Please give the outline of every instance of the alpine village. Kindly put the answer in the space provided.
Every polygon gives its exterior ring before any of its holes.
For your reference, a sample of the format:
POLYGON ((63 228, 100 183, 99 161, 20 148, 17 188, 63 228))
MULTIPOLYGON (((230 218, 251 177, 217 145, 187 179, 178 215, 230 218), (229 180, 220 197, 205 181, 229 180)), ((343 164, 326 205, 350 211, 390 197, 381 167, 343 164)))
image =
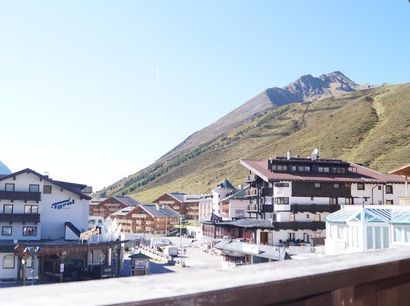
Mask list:
MULTIPOLYGON (((153 275, 160 274, 169 283, 172 279, 165 274, 193 280, 214 268, 217 293, 225 288, 216 278, 235 283, 234 276, 245 272, 264 279, 266 270, 277 271, 294 266, 301 271, 319 266, 321 261, 330 265, 347 260, 371 260, 373 254, 396 256, 410 244, 410 137, 410 84, 384 85, 357 84, 341 72, 337 71, 318 76, 306 75, 284 87, 269 88, 207 127, 193 134, 151 165, 98 191, 94 191, 87 183, 68 182, 31 168, 11 170, 0 162, 0 203, 1 207, 0 276, 2 285, 12 287, 57 283, 74 283, 80 281, 136 277, 139 284, 150 283, 153 275)), ((359 294, 355 290, 329 288, 310 304, 279 304, 284 305, 325 305, 334 295, 358 298, 359 294)), ((197 304, 190 295, 184 295, 172 305, 197 304)), ((220 293, 217 304, 229 303, 229 298, 220 293)), ((234 305, 245 305, 251 294, 247 288, 248 296, 234 305)), ((295 281, 296 290, 309 290, 295 281)), ((235 295, 241 297, 240 289, 234 289, 235 295)), ((268 295, 269 289, 261 289, 264 294, 268 295)))

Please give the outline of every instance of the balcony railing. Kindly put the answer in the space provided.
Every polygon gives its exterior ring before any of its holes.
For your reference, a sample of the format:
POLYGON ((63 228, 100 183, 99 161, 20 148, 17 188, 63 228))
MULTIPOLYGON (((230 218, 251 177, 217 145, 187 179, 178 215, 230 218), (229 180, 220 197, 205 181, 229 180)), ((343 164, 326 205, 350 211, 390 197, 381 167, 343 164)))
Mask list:
POLYGON ((257 177, 256 176, 255 174, 251 174, 246 177, 246 181, 247 183, 251 183, 255 181, 257 177))
POLYGON ((254 197, 258 196, 258 189, 254 188, 250 188, 252 189, 248 189, 246 192, 246 196, 249 197, 254 197))
POLYGON ((6 213, 4 214, 0 214, 0 222, 40 222, 40 214, 32 214, 16 213, 12 213, 10 214, 6 213))
POLYGON ((249 204, 248 206, 247 204, 246 210, 249 211, 258 211, 258 206, 255 204, 249 204))
POLYGON ((313 213, 322 212, 327 212, 332 213, 339 210, 340 209, 340 205, 320 204, 292 204, 291 207, 291 211, 292 213, 305 212, 313 213))
POLYGON ((321 221, 291 221, 289 222, 272 222, 273 227, 274 226, 275 230, 292 230, 296 231, 297 230, 311 230, 315 231, 316 230, 324 230, 325 228, 325 222, 321 221))
POLYGON ((400 197, 399 200, 399 205, 410 205, 410 197, 400 197))
POLYGON ((6 191, 2 190, 4 191, 0 191, 0 200, 15 200, 34 201, 40 201, 41 199, 41 194, 40 192, 20 191, 6 191))

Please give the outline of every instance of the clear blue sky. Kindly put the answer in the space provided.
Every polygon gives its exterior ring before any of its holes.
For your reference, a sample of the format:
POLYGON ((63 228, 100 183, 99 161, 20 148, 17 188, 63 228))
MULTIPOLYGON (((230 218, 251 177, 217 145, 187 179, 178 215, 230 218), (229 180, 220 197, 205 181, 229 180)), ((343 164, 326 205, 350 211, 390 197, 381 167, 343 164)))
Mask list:
POLYGON ((0 114, 3 130, 1 134, 0 159, 14 171, 29 167, 40 172, 48 171, 53 178, 87 183, 98 189, 151 163, 195 131, 211 123, 268 87, 283 86, 304 74, 317 75, 339 69, 356 82, 377 83, 401 83, 410 81, 410 4, 407 0, 383 1, 165 1, 0 1, 0 114))

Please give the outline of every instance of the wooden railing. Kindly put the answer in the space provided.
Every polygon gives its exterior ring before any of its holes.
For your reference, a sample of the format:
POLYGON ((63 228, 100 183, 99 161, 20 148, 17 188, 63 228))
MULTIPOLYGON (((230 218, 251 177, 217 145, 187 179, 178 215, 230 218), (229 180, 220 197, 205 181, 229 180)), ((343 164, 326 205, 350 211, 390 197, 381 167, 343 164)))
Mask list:
POLYGON ((322 212, 327 212, 331 213, 336 211, 340 209, 340 205, 320 204, 292 204, 291 207, 291 211, 292 213, 305 212, 313 213, 322 212))
POLYGON ((7 213, 3 214, 4 213, 0 213, 0 222, 40 222, 40 214, 33 214, 15 213, 10 213, 12 214, 7 213))
POLYGON ((40 192, 20 191, 6 191, 2 190, 4 191, 0 191, 0 200, 4 199, 7 200, 15 200, 34 201, 40 201, 41 199, 41 194, 40 192))
POLYGON ((396 248, 362 253, 258 264, 238 267, 191 270, 187 272, 167 273, 155 275, 92 281, 9 288, 1 288, 2 295, 8 299, 2 299, 2 305, 62 305, 62 292, 64 292, 64 305, 211 305, 261 306, 265 305, 288 306, 292 305, 339 306, 408 306, 410 299, 410 248, 396 248), (117 293, 120 287, 121 294, 117 293))

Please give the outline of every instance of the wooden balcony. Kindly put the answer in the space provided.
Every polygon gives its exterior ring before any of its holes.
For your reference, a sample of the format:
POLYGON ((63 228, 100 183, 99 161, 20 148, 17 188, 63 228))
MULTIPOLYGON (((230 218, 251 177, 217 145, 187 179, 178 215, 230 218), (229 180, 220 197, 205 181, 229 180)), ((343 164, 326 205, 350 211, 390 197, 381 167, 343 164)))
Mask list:
POLYGON ((246 181, 247 183, 251 183, 256 181, 257 177, 255 174, 251 174, 246 177, 246 181))
POLYGON ((399 200, 399 205, 410 205, 410 197, 400 197, 399 200))
POLYGON ((258 189, 256 188, 251 188, 246 191, 246 196, 249 197, 257 197, 258 195, 258 189))
POLYGON ((40 214, 27 214, 21 213, 20 214, 16 213, 6 214, 8 213, 4 214, 0 214, 0 222, 40 222, 40 214))
POLYGON ((258 205, 254 204, 249 204, 248 206, 247 204, 246 211, 251 212, 257 212, 258 210, 258 205))
POLYGON ((325 222, 321 221, 293 221, 288 222, 272 222, 273 227, 274 226, 275 230, 291 230, 295 231, 300 230, 310 230, 314 231, 319 230, 323 230, 327 227, 325 227, 325 222))
POLYGON ((7 305, 33 305, 33 301, 38 301, 40 297, 44 296, 40 303, 51 305, 62 305, 62 292, 64 292, 64 303, 68 305, 85 305, 91 301, 95 304, 114 305, 230 305, 243 306, 247 305, 260 306, 264 305, 281 306, 311 305, 320 306, 386 306, 408 306, 410 298, 410 249, 406 247, 343 255, 266 263, 236 267, 228 269, 214 268, 194 270, 189 273, 166 273, 149 276, 149 282, 145 277, 113 278, 102 281, 76 282, 48 285, 25 286, 1 289, 3 296, 8 297, 3 301, 7 305), (122 294, 117 294, 120 287, 122 294), (83 286, 91 286, 85 290, 83 286), (136 287, 139 293, 135 294, 136 287))
POLYGON ((6 191, 2 190, 4 191, 0 191, 0 200, 13 200, 33 201, 37 201, 37 202, 41 200, 41 193, 39 192, 19 191, 6 191))
POLYGON ((332 213, 339 210, 340 209, 340 205, 320 204, 292 204, 291 207, 291 212, 294 213, 304 212, 313 213, 318 213, 327 212, 332 213))

